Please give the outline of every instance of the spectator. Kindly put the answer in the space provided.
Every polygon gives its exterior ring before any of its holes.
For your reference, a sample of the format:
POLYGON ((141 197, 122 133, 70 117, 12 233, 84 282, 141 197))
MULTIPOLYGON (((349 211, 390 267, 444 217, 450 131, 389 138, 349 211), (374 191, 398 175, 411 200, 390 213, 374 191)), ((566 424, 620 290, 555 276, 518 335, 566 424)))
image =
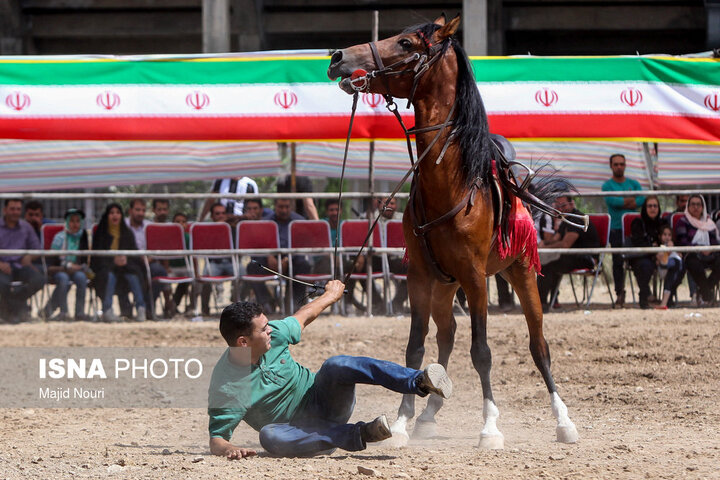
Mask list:
POLYGON ((168 222, 169 210, 169 201, 166 199, 153 199, 152 203, 152 207, 154 218, 154 222, 159 223, 164 223, 168 222))
MULTIPOLYGON (((206 263, 205 270, 205 274, 210 276, 235 275, 232 259, 231 257, 222 257, 220 258, 209 258, 206 263)), ((212 293, 213 284, 203 283, 201 293, 201 302, 202 314, 207 317, 210 313, 210 297, 212 293)), ((228 223, 228 215, 225 208, 222 203, 218 202, 211 206, 211 218, 213 222, 228 223)), ((224 291, 221 283, 217 283, 216 290, 218 295, 222 296, 224 291)), ((235 233, 234 229, 230 229, 234 238, 235 233)))
MULTIPOLYGON (((676 226, 675 233, 677 244, 681 246, 705 246, 718 245, 720 241, 717 227, 707 213, 705 201, 701 195, 694 194, 689 196, 684 216, 679 219, 676 226)), ((713 301, 713 289, 720 279, 720 256, 718 252, 705 251, 701 252, 690 252, 685 255, 683 260, 688 271, 698 286, 701 298, 698 305, 704 305, 713 301), (709 276, 704 273, 708 268, 712 271, 709 276)))
POLYGON ((261 199, 247 199, 245 202, 243 215, 240 218, 240 220, 261 220, 264 216, 268 216, 272 215, 272 210, 263 207, 261 199))
MULTIPOLYGON (((192 276, 192 272, 186 270, 187 266, 183 259, 175 259, 169 261, 169 266, 175 275, 180 276, 192 276)), ((190 236, 188 232, 187 215, 182 212, 178 212, 173 217, 173 223, 177 223, 181 225, 183 229, 186 249, 190 247, 190 236)), ((179 283, 173 295, 173 302, 175 306, 180 305, 191 284, 192 283, 179 283)), ((195 307, 195 294, 191 292, 189 305, 185 313, 194 311, 195 307)), ((196 285, 192 284, 194 290, 196 285)))
MULTIPOLYGON (((117 256, 93 256, 91 260, 91 268, 95 273, 95 287, 98 294, 102 299, 103 320, 110 322, 119 320, 112 308, 113 297, 119 284, 125 282, 133 294, 137 321, 144 321, 146 317, 146 311, 141 279, 145 276, 144 266, 139 256, 135 256, 115 255, 117 256)), ((93 239, 92 250, 137 250, 135 237, 123 218, 122 208, 116 203, 111 203, 107 207, 99 223, 93 239)))
MULTIPOLYGON (((44 309, 45 318, 50 318, 56 309, 60 309, 58 316, 50 320, 68 320, 68 310, 67 296, 72 282, 76 286, 75 304, 75 320, 84 321, 88 319, 84 312, 87 283, 88 283, 88 256, 67 255, 65 256, 53 256, 48 259, 48 275, 54 282, 56 286, 48 304, 44 309)), ((56 234, 51 245, 51 250, 89 250, 88 236, 83 224, 86 214, 81 210, 71 208, 64 213, 65 223, 64 230, 56 234)))
MULTIPOLYGON (((667 224, 661 215, 658 197, 654 195, 646 196, 641 212, 641 216, 633 220, 631 224, 631 243, 633 247, 655 247, 660 245, 660 234, 663 227, 667 224)), ((656 269, 656 254, 641 254, 630 258, 630 264, 638 282, 639 294, 639 304, 641 309, 648 309, 650 296, 650 281, 656 269)))
MULTIPOLYGON (((537 276, 538 286, 543 312, 549 311, 549 300, 558 287, 563 274, 568 273, 575 269, 590 268, 595 267, 595 258, 590 255, 570 255, 566 254, 561 256, 556 260, 548 263, 542 267, 542 276, 537 276)), ((543 246, 547 248, 593 248, 601 246, 598 235, 593 223, 589 224, 587 231, 583 231, 581 227, 574 226, 563 222, 558 226, 558 235, 543 246)), ((584 214, 576 209, 573 199, 563 195, 556 200, 556 208, 564 213, 572 213, 578 215, 584 214)))
MULTIPOLYGON (((0 306, 5 308, 6 312, 0 312, 0 316, 8 319, 12 324, 28 320, 31 313, 26 301, 44 285, 44 275, 32 263, 36 257, 29 255, 10 255, 8 256, 0 256, 0 306), (21 286, 11 286, 14 281, 22 282, 21 286)), ((9 198, 4 201, 3 215, 0 219, 0 250, 7 249, 40 249, 39 239, 31 225, 26 221, 20 218, 22 214, 22 200, 9 198)))
MULTIPOLYGON (((292 192, 305 193, 312 193, 313 191, 312 184, 309 178, 302 176, 295 176, 295 182, 296 184, 294 190, 292 187, 292 175, 288 175, 279 181, 278 180, 277 189, 277 193, 288 193, 292 192)), ((295 212, 307 219, 312 220, 318 220, 319 216, 314 201, 311 197, 300 199, 295 200, 295 212)))
MULTIPOLYGON (((694 280, 692 276, 688 275, 688 284, 691 301, 697 307, 698 298, 697 285, 694 280)), ((676 208, 674 213, 679 213, 684 214, 689 196, 690 195, 676 195, 676 208)))
MULTIPOLYGON (((259 193, 257 183, 249 177, 236 177, 230 178, 218 179, 214 181, 211 191, 215 193, 250 194, 259 193)), ((218 200, 209 197, 205 202, 197 221, 203 221, 207 215, 212 209, 215 203, 219 203, 226 209, 227 219, 231 226, 238 222, 236 217, 241 216, 244 212, 244 200, 235 198, 222 198, 218 200)))
POLYGON ((33 200, 26 204, 25 209, 25 220, 32 226, 36 233, 36 234, 40 240, 41 234, 41 229, 43 224, 48 223, 44 218, 43 205, 39 201, 33 200))
MULTIPOLYGON (((335 247, 338 233, 338 228, 341 222, 340 219, 340 211, 338 199, 328 199, 325 203, 325 215, 322 220, 327 221, 330 227, 331 246, 335 247)), ((331 266, 330 258, 327 254, 313 258, 313 272, 317 274, 326 274, 331 272, 331 266)))
MULTIPOLYGON (((656 256, 658 268, 661 276, 664 280, 663 294, 661 303, 654 308, 665 310, 672 306, 671 302, 676 293, 676 290, 682 280, 683 272, 683 266, 682 257, 676 252, 666 251, 664 252, 659 252, 656 256)), ((670 248, 674 246, 672 238, 673 234, 671 226, 666 224, 661 227, 660 240, 661 246, 670 248)))
MULTIPOLYGON (((280 248, 289 248, 289 225, 291 221, 305 219, 291 209, 292 200, 277 198, 274 203, 274 212, 264 219, 276 222, 278 225, 280 248)), ((272 301, 271 295, 264 283, 252 283, 257 303, 263 307, 263 311, 270 314, 275 311, 275 306, 272 301)), ((281 256, 281 265, 278 265, 276 256, 271 255, 263 258, 257 257, 253 259, 258 263, 285 274, 289 274, 288 255, 281 256)), ((306 274, 311 271, 311 267, 306 257, 301 255, 293 255, 293 274, 306 274)), ((306 287, 294 281, 292 285, 293 297, 296 302, 300 302, 305 297, 306 287)), ((247 268, 249 274, 263 274, 268 273, 258 265, 251 262, 247 268)))
MULTIPOLYGON (((636 211, 644 202, 644 197, 640 196, 619 197, 615 196, 604 197, 611 217, 610 232, 610 239, 611 247, 623 247, 622 220, 623 214, 636 211)), ((602 185, 602 191, 634 191, 641 190, 641 186, 636 180, 625 177, 626 159, 623 154, 612 154, 609 160, 613 176, 602 185)), ((612 257, 613 269, 613 276, 616 294, 616 305, 620 308, 624 307, 625 300, 624 277, 624 255, 615 253, 612 257)))
POLYGON ((675 213, 684 213, 688 201, 689 195, 677 195, 676 198, 676 206, 675 213))

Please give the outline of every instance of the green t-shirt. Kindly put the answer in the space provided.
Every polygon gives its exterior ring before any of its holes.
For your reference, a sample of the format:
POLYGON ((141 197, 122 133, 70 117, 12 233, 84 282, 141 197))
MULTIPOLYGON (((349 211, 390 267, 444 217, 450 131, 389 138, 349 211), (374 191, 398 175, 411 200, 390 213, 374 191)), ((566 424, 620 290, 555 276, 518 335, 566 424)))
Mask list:
POLYGON ((268 322, 271 328, 271 349, 260 358, 258 364, 247 367, 238 366, 231 363, 228 358, 229 348, 222 356, 213 370, 209 391, 209 429, 210 437, 221 437, 229 441, 235 428, 243 420, 257 431, 267 424, 289 422, 304 402, 306 394, 314 382, 315 374, 305 367, 295 362, 290 354, 288 346, 299 342, 301 337, 301 326, 295 317, 288 317, 282 320, 268 322), (219 405, 230 405, 232 408, 218 408, 219 405))
MULTIPOLYGON (((604 197, 608 208, 608 212, 611 217, 611 229, 622 229, 622 217, 624 213, 632 212, 636 212, 636 209, 627 209, 623 208, 624 198, 617 196, 612 196, 608 197, 604 197)), ((641 185, 635 180, 627 178, 621 184, 611 178, 602 184, 602 191, 631 191, 642 190, 641 185)), ((636 196, 635 198, 638 209, 644 204, 645 196, 636 196)))

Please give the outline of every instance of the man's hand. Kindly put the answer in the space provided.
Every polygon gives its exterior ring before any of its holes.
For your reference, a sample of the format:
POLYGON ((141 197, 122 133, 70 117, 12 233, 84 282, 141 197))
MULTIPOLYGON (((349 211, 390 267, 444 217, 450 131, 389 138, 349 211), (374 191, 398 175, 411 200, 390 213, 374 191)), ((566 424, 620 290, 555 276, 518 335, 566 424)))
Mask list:
POLYGON ((20 263, 23 267, 32 265, 32 260, 33 262, 34 257, 30 255, 25 255, 21 257, 20 263))
POLYGON ((114 257, 114 262, 116 266, 122 267, 126 265, 127 263, 127 257, 124 255, 119 255, 114 257))
POLYGON ((210 440, 210 450, 213 455, 222 456, 226 457, 229 460, 241 459, 247 457, 256 455, 256 451, 252 449, 241 448, 233 445, 224 439, 219 437, 212 437, 210 440))
POLYGON ((301 308, 293 315, 297 320, 301 327, 303 329, 322 313, 326 308, 340 300, 344 292, 345 286, 340 280, 332 280, 326 284, 324 293, 313 301, 305 305, 301 308))
POLYGON ((256 455, 256 451, 252 449, 241 448, 237 447, 233 447, 228 449, 225 456, 229 460, 234 460, 256 455))
POLYGON ((12 275, 12 268, 10 264, 6 262, 0 261, 0 272, 2 272, 8 275, 12 275))

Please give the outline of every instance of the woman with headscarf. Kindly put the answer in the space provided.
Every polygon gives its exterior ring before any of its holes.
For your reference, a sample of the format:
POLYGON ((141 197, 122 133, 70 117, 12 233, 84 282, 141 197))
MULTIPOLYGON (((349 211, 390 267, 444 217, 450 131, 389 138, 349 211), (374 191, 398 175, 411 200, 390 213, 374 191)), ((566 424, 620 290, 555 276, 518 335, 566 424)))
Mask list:
MULTIPOLYGON (((652 194, 651 196, 647 196, 641 210, 640 217, 633 220, 631 224, 631 242, 633 247, 656 247, 660 245, 660 236, 662 227, 668 223, 662 219, 658 197, 652 194)), ((643 254, 630 259, 630 264, 637 279, 639 290, 639 302, 640 308, 645 309, 649 308, 650 286, 650 281, 656 269, 655 254, 643 254)))
MULTIPOLYGON (((75 320, 82 321, 87 319, 84 310, 88 275, 87 268, 88 256, 72 255, 48 257, 48 276, 52 279, 56 286, 48 304, 44 310, 46 318, 50 317, 56 309, 60 309, 59 314, 50 320, 68 320, 68 306, 67 297, 71 284, 75 284, 76 288, 75 303, 75 320)), ((57 233, 52 241, 51 250, 88 250, 88 237, 83 224, 85 215, 82 210, 71 208, 64 213, 65 225, 64 230, 57 233)))
MULTIPOLYGON (((146 313, 142 279, 145 272, 141 258, 136 256, 115 255, 117 256, 92 256, 91 268, 95 273, 95 287, 98 294, 102 299, 103 320, 108 321, 118 321, 119 319, 112 309, 113 299, 118 281, 126 281, 133 295, 136 309, 136 319, 144 322, 146 313)), ((120 205, 112 202, 106 209, 93 236, 92 250, 137 250, 134 234, 125 223, 120 205)))
MULTIPOLYGON (((676 245, 683 246, 708 246, 720 244, 717 227, 708 214, 705 201, 701 195, 694 194, 689 197, 683 216, 679 219, 675 228, 676 245)), ((701 304, 713 302, 713 289, 720 280, 720 256, 717 252, 703 251, 685 253, 684 260, 687 270, 700 288, 701 304), (710 274, 706 276, 706 269, 710 269, 710 274)))

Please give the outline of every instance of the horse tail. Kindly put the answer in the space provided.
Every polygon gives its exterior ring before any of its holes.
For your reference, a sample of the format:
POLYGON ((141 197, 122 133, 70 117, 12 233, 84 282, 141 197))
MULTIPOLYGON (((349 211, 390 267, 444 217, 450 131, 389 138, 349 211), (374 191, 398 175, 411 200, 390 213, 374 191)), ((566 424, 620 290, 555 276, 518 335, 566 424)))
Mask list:
MULTIPOLYGON (((535 171, 536 175, 528 188, 529 193, 546 205, 552 206, 558 197, 570 194, 577 193, 577 189, 568 178, 562 175, 562 173, 548 162, 535 167, 531 166, 535 171)), ((538 217, 543 213, 537 208, 530 208, 534 218, 538 217)))

